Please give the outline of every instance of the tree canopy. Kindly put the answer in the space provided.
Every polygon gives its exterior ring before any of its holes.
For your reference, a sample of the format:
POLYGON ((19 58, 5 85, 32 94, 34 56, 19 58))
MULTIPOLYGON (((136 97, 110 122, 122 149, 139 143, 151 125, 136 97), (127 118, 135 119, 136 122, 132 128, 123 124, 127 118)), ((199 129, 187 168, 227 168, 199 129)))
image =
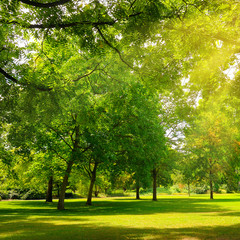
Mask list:
MULTIPOLYGON (((0 148, 3 176, 11 175, 12 187, 18 181, 24 183, 31 177, 37 182, 48 182, 50 190, 54 181, 58 183, 59 209, 64 209, 64 200, 65 194, 71 184, 76 188, 77 184, 71 176, 77 172, 88 175, 90 183, 88 203, 90 206, 93 188, 99 172, 111 182, 110 175, 123 176, 128 179, 138 188, 142 186, 146 188, 153 182, 153 200, 156 200, 157 186, 171 183, 171 176, 175 174, 182 175, 182 182, 195 185, 208 181, 211 193, 218 182, 228 184, 230 188, 237 189, 239 166, 239 46, 238 15, 240 7, 238 2, 231 0, 212 1, 198 0, 148 0, 144 1, 136 0, 81 0, 2 0, 0 4, 0 91, 1 135, 0 148), (25 169, 27 173, 25 179, 19 173, 25 169)), ((0 180, 4 182, 6 178, 1 176, 0 180)))

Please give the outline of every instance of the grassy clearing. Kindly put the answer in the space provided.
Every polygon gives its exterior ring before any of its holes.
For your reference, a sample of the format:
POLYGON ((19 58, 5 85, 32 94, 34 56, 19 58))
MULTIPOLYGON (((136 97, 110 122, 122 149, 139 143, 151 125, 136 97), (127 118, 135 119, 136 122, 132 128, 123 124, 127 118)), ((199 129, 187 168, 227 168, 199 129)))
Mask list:
POLYGON ((61 211, 56 210, 56 201, 52 204, 47 204, 42 201, 4 201, 0 202, 0 239, 16 240, 17 239, 31 240, 45 239, 49 240, 66 239, 98 240, 133 239, 203 239, 240 240, 240 195, 234 195, 216 195, 214 200, 209 200, 207 195, 193 197, 179 196, 159 196, 159 202, 154 202, 147 198, 138 201, 131 198, 120 198, 94 199, 93 206, 89 207, 85 205, 85 200, 66 200, 66 206, 67 210, 61 211))

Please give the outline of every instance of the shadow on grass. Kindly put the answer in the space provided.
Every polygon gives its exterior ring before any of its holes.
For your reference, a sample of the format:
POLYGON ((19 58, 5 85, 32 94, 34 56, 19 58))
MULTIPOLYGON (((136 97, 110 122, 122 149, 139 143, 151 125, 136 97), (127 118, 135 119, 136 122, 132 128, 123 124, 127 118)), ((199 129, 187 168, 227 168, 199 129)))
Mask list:
POLYGON ((80 223, 78 218, 78 223, 74 223, 74 219, 70 224, 52 223, 37 220, 37 221, 28 222, 22 221, 16 226, 3 226, 5 230, 0 232, 0 239, 3 235, 5 240, 18 240, 22 239, 27 240, 38 240, 42 239, 53 240, 57 240, 61 239, 68 240, 68 239, 75 240, 113 240, 140 239, 163 240, 170 239, 181 240, 185 239, 204 240, 208 239, 211 240, 239 240, 239 232, 240 224, 237 224, 229 226, 199 227, 181 228, 156 228, 118 227, 108 226, 100 224, 91 224, 91 222, 85 219, 80 223))
MULTIPOLYGON (((240 212, 233 212, 229 211, 231 212, 218 213, 217 216, 221 216, 224 217, 228 216, 233 217, 240 217, 240 212)), ((239 231, 239 240, 240 238, 240 229, 239 231)))
POLYGON ((116 220, 118 215, 153 215, 159 213, 213 213, 218 217, 225 216, 236 217, 240 217, 240 212, 234 212, 222 207, 220 203, 240 203, 240 199, 218 199, 214 200, 185 198, 177 199, 167 198, 161 199, 157 202, 146 200, 137 201, 132 199, 123 199, 101 200, 95 201, 93 206, 86 206, 85 202, 76 200, 66 201, 66 208, 69 210, 61 211, 56 210, 57 202, 47 204, 42 201, 13 201, 0 204, 5 207, 0 210, 0 239, 12 240, 23 239, 29 240, 48 239, 46 240, 67 239, 97 240, 134 239, 174 239, 178 240, 189 239, 203 239, 240 240, 240 224, 225 226, 212 226, 181 228, 149 228, 149 224, 146 223, 147 228, 118 226, 113 226, 101 220, 101 216, 112 216, 116 220), (97 216, 94 221, 93 216, 97 216))
MULTIPOLYGON (((85 202, 76 200, 68 201, 64 204, 67 210, 61 211, 57 211, 57 202, 48 204, 42 201, 12 201, 7 203, 9 208, 6 207, 0 210, 0 221, 1 219, 1 215, 20 215, 27 216, 33 214, 33 215, 46 216, 52 215, 59 216, 87 216, 110 215, 145 215, 161 213, 196 213, 219 212, 219 214, 229 214, 220 212, 228 212, 229 209, 221 207, 221 203, 231 202, 240 204, 240 199, 215 199, 217 200, 199 199, 183 198, 179 199, 165 198, 158 201, 144 200, 139 201, 127 198, 127 199, 99 200, 93 203, 93 206, 86 206, 85 202)), ((239 213, 232 212, 234 213, 228 213, 238 216, 239 213)))

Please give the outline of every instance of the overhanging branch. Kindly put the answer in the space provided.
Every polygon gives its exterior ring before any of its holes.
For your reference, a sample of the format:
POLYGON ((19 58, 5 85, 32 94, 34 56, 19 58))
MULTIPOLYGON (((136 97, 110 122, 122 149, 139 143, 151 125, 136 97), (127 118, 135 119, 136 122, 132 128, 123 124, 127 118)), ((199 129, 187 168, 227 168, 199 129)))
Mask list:
POLYGON ((99 33, 102 38, 107 45, 111 48, 117 52, 122 62, 126 64, 127 66, 133 70, 135 70, 131 65, 124 60, 119 50, 115 47, 107 40, 98 26, 97 25, 95 26, 99 33))
POLYGON ((40 86, 33 84, 20 83, 18 80, 9 74, 1 68, 0 69, 0 73, 6 77, 8 79, 15 83, 20 85, 21 86, 30 86, 40 91, 51 91, 52 89, 52 88, 44 86, 40 86))
POLYGON ((66 22, 52 23, 36 24, 22 23, 15 20, 11 21, 6 20, 1 18, 0 23, 7 24, 9 24, 18 25, 24 28, 31 29, 45 29, 62 28, 66 28, 78 26, 83 25, 95 26, 108 25, 112 25, 117 21, 111 21, 93 22, 89 21, 71 22, 66 22))
POLYGON ((59 0, 54 2, 48 3, 43 3, 27 0, 18 0, 21 2, 25 4, 30 5, 35 7, 48 8, 57 6, 62 5, 71 1, 72 0, 59 0))
POLYGON ((0 69, 0 73, 4 75, 6 78, 18 84, 19 84, 17 79, 13 77, 6 72, 1 68, 0 69))
POLYGON ((77 78, 73 80, 75 82, 80 80, 81 79, 86 77, 90 75, 97 70, 97 67, 101 64, 99 63, 98 63, 93 70, 88 73, 84 75, 80 76, 77 78))
MULTIPOLYGON (((32 87, 40 91, 50 91, 53 89, 50 87, 44 86, 40 86, 33 83, 27 83, 29 84, 24 83, 20 83, 17 79, 9 74, 1 68, 0 69, 0 73, 6 77, 8 79, 15 83, 20 85, 21 86, 25 86, 32 87)), ((78 81, 83 78, 90 76, 91 74, 95 72, 100 64, 99 62, 94 68, 93 70, 92 70, 88 73, 78 77, 79 78, 77 78, 71 81, 75 82, 78 81)))

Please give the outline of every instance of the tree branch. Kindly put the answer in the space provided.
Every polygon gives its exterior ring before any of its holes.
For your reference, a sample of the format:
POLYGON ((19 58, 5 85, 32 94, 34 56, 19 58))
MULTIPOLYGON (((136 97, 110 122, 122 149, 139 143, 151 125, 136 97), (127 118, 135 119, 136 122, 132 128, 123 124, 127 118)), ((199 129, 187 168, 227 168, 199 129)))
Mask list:
POLYGON ((91 178, 91 173, 84 164, 83 166, 84 170, 85 170, 90 178, 91 178))
POLYGON ((61 156, 56 150, 52 148, 52 149, 57 155, 57 156, 66 162, 67 162, 66 159, 61 156))
POLYGON ((73 150, 72 146, 68 143, 60 133, 55 129, 51 127, 48 127, 55 132, 61 139, 61 141, 62 139, 64 143, 72 150, 73 150))
POLYGON ((127 17, 133 17, 141 15, 143 12, 139 12, 131 14, 127 17))
POLYGON ((36 7, 48 8, 57 6, 62 5, 71 1, 72 0, 59 0, 55 2, 46 3, 42 3, 28 0, 18 0, 21 2, 25 4, 30 5, 36 7))
POLYGON ((133 5, 135 4, 136 0, 133 0, 133 1, 130 6, 129 9, 132 9, 133 5))
POLYGON ((97 70, 97 68, 100 64, 99 62, 92 71, 87 74, 80 76, 74 80, 73 81, 75 82, 80 80, 81 79, 86 77, 90 75, 97 70))
MULTIPOLYGON (((2 74, 8 79, 12 81, 17 84, 24 86, 31 86, 40 91, 51 91, 52 89, 53 88, 42 86, 38 86, 33 84, 29 84, 19 83, 19 81, 15 78, 6 72, 1 68, 0 69, 0 73, 2 74)), ((92 71, 87 74, 80 76, 74 80, 73 81, 75 82, 90 75, 97 70, 97 68, 100 64, 99 62, 92 71)), ((36 62, 36 60, 39 56, 35 59, 36 62)), ((44 51, 43 53, 45 54, 44 51)), ((49 60, 51 60, 50 58, 49 60)))
POLYGON ((98 70, 103 72, 104 74, 105 75, 109 78, 113 80, 119 82, 117 83, 121 83, 121 81, 113 77, 107 72, 103 69, 101 68, 102 69, 98 69, 98 70))
POLYGON ((8 79, 12 81, 17 84, 18 84, 22 86, 31 86, 36 89, 40 91, 50 91, 53 89, 48 87, 42 86, 38 86, 34 84, 29 84, 19 83, 19 81, 15 78, 6 72, 1 68, 0 69, 0 73, 6 77, 8 79))
POLYGON ((117 52, 122 62, 126 64, 127 66, 133 70, 135 70, 131 65, 124 60, 119 50, 110 43, 105 37, 100 29, 96 24, 95 27, 98 31, 105 43, 111 48, 117 52))
MULTIPOLYGON (((80 25, 89 25, 97 27, 98 26, 104 25, 108 25, 112 26, 113 25, 117 22, 123 20, 128 20, 126 19, 118 19, 110 21, 105 21, 93 22, 89 21, 71 22, 63 22, 55 23, 35 24, 23 23, 16 21, 18 20, 13 20, 9 21, 5 19, 0 19, 0 23, 7 24, 13 24, 22 26, 23 28, 34 29, 44 29, 61 28, 65 28, 72 27, 80 25)), ((42 3, 37 3, 41 5, 42 8, 44 4, 46 6, 51 4, 53 7, 53 4, 57 5, 56 3, 64 2, 68 2, 71 0, 60 0, 54 3, 50 3, 46 4, 42 3)), ((135 17, 143 13, 144 12, 138 12, 129 15, 128 18, 135 17)), ((18 0, 22 2, 36 3, 36 2, 34 2, 27 0, 18 0)))
POLYGON ((2 74, 8 79, 18 84, 19 84, 18 80, 10 75, 1 68, 0 69, 0 73, 2 74))
POLYGON ((90 25, 94 26, 105 25, 112 25, 116 22, 114 21, 101 22, 97 22, 81 21, 83 22, 79 22, 65 23, 64 22, 60 23, 46 25, 42 24, 31 24, 25 27, 28 28, 33 29, 37 28, 40 29, 49 28, 47 29, 54 28, 66 28, 75 26, 80 25, 90 25))
POLYGON ((84 149, 80 152, 83 153, 89 150, 92 146, 91 144, 85 148, 81 148, 84 149))
POLYGON ((55 23, 35 24, 21 23, 17 21, 8 21, 4 19, 2 19, 1 18, 0 23, 9 24, 13 24, 22 26, 23 28, 34 29, 44 29, 61 28, 65 28, 72 27, 80 25, 98 26, 103 25, 113 25, 116 21, 91 22, 90 21, 72 22, 63 22, 55 23))
MULTIPOLYGON (((206 16, 209 16, 206 14, 201 10, 200 10, 198 6, 195 5, 197 4, 189 3, 185 0, 181 0, 185 3, 186 6, 192 6, 198 10, 198 11, 206 16)), ((204 4, 204 3, 203 2, 203 4, 204 4)))

